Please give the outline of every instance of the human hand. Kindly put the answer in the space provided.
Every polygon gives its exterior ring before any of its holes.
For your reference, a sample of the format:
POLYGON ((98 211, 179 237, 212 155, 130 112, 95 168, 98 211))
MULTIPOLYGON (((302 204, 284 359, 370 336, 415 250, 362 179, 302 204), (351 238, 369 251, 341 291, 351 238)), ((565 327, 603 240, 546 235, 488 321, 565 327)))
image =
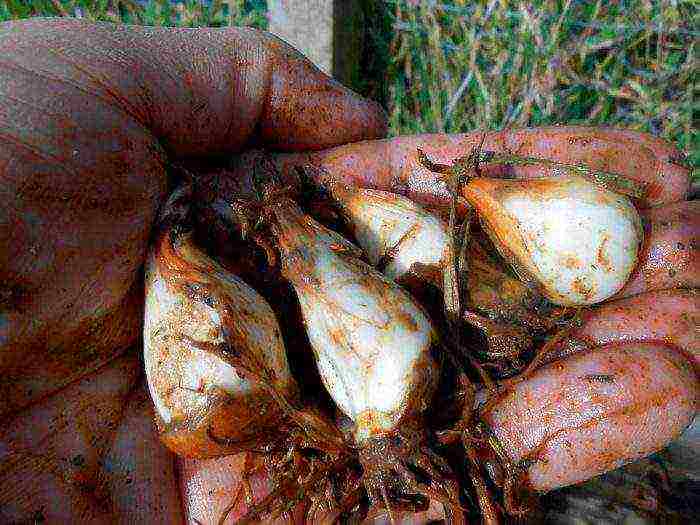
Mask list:
POLYGON ((229 157, 253 144, 279 150, 303 151, 382 136, 386 130, 383 110, 375 104, 360 98, 317 70, 297 52, 268 34, 248 29, 214 30, 171 29, 89 24, 73 19, 45 20, 34 19, 0 25, 0 46, 3 51, 0 154, 0 179, 5 204, 0 212, 0 270, 2 278, 2 366, 7 378, 0 391, 0 415, 18 409, 112 359, 115 347, 123 349, 136 340, 140 316, 134 315, 142 295, 136 283, 154 216, 167 191, 166 163, 229 157), (66 360, 77 340, 90 348, 66 360))
MULTIPOLYGON (((2 392, 17 423, 0 438, 10 452, 2 461, 6 486, 18 487, 1 500, 7 521, 30 519, 38 511, 50 521, 105 520, 174 522, 181 518, 183 506, 189 519, 216 520, 233 495, 241 457, 216 460, 180 460, 180 485, 176 484, 172 457, 158 442, 152 431, 149 400, 139 385, 140 367, 134 356, 114 357, 139 337, 141 293, 136 282, 152 219, 166 192, 165 161, 236 154, 250 144, 288 150, 315 149, 382 135, 384 127, 381 111, 327 82, 296 57, 269 38, 250 31, 229 31, 230 41, 213 36, 190 39, 193 31, 158 32, 159 38, 136 37, 156 30, 116 28, 87 31, 83 23, 31 21, 3 26, 0 44, 34 65, 15 66, 5 85, 12 107, 4 109, 3 126, 11 130, 0 152, 4 190, 24 198, 4 212, 15 229, 0 238, 8 261, 0 260, 0 271, 10 284, 2 302, 8 341, 2 363, 10 380, 2 392), (218 74, 190 57, 212 55, 210 38, 232 53, 216 55, 218 67, 237 59, 245 75, 218 74), (309 105, 316 111, 292 111, 282 103, 291 99, 298 108, 314 94, 322 102, 309 105), (221 94, 222 75, 234 86, 251 86, 244 91, 221 94), (46 397, 81 375, 84 380, 50 397, 46 397), (68 69, 77 85, 55 80, 68 69), (129 42, 129 49, 115 50, 114 39, 129 42), (46 399, 19 414, 21 408, 42 396, 46 399), (49 185, 36 174, 55 174, 49 185), (41 71, 32 82, 31 67, 41 71), (267 44, 251 45, 250 37, 267 44), (28 28, 42 28, 31 36, 28 28), (273 62, 280 69, 270 73, 273 62)), ((437 205, 445 195, 442 185, 417 165, 414 146, 420 145, 436 160, 449 161, 471 147, 476 138, 438 135, 342 146, 305 157, 356 183, 398 191, 437 205)), ((573 143, 594 164, 615 171, 635 147, 645 162, 623 172, 640 173, 658 183, 658 204, 686 198, 688 172, 669 161, 675 151, 644 135, 614 131, 601 150, 595 141, 573 143)), ((533 140, 546 144, 551 131, 533 130, 500 141, 514 149, 533 140)), ((299 160, 298 154, 278 158, 282 164, 299 160)))
MULTIPOLYGON (((106 459, 110 447, 119 446, 115 428, 133 428, 131 421, 140 422, 144 438, 120 449, 119 458, 147 459, 160 468, 159 458, 173 459, 152 437, 149 407, 142 396, 124 412, 131 391, 138 390, 142 372, 137 352, 125 352, 141 338, 143 307, 141 269, 153 220, 168 191, 167 163, 210 162, 239 153, 251 145, 284 151, 306 151, 385 135, 385 115, 379 105, 361 98, 321 73, 293 49, 271 35, 250 29, 171 29, 91 24, 74 19, 31 20, 0 24, 0 196, 0 371, 0 419, 13 422, 0 435, 0 470, 5 490, 0 498, 0 521, 11 522, 44 518, 51 522, 109 521, 126 508, 133 519, 139 512, 131 502, 144 487, 106 459), (121 500, 110 479, 119 479, 130 495, 121 500), (157 448, 142 457, 133 455, 149 449, 147 441, 157 448)), ((149 519, 171 522, 181 507, 178 501, 174 507, 154 502, 149 519)), ((158 492, 165 486, 151 477, 150 486, 158 492)))
MULTIPOLYGON (((700 268, 697 256, 697 240, 700 233, 700 209, 697 201, 688 201, 689 174, 676 150, 665 142, 643 134, 621 130, 558 127, 487 133, 482 147, 484 151, 515 152, 524 157, 545 158, 569 164, 582 164, 596 169, 619 173, 642 184, 646 191, 645 196, 635 200, 645 225, 645 240, 639 255, 639 263, 625 287, 612 299, 581 314, 583 323, 535 361, 540 364, 556 358, 564 358, 573 350, 581 351, 607 345, 664 341, 672 355, 682 354, 698 368, 700 357, 695 328, 700 304, 696 289, 700 284, 700 268)), ((328 174, 351 185, 394 191, 434 207, 446 207, 450 201, 446 180, 423 167, 419 159, 419 147, 435 162, 448 165, 481 144, 482 132, 463 135, 421 135, 352 144, 309 154, 281 154, 274 159, 278 170, 290 185, 298 184, 296 166, 310 164, 324 170, 307 170, 306 174, 322 182, 328 174)), ((220 200, 215 209, 239 196, 246 184, 241 184, 257 162, 256 155, 251 155, 213 177, 207 189, 201 193, 201 198, 220 200)), ((557 170, 530 165, 524 168, 493 163, 480 166, 482 170, 493 175, 523 178, 556 175, 557 170)), ((629 433, 621 437, 625 443, 634 443, 644 435, 657 435, 671 425, 657 420, 645 427, 637 416, 629 415, 629 433)), ((612 467, 602 467, 593 449, 586 461, 579 461, 575 468, 584 479, 612 467)), ((183 460, 183 471, 207 486, 207 477, 183 460)), ((655 393, 642 383, 637 393, 642 400, 655 393)), ((231 495, 227 494, 211 508, 223 509, 230 501, 231 495)), ((665 446, 670 438, 660 438, 656 450, 665 446)))

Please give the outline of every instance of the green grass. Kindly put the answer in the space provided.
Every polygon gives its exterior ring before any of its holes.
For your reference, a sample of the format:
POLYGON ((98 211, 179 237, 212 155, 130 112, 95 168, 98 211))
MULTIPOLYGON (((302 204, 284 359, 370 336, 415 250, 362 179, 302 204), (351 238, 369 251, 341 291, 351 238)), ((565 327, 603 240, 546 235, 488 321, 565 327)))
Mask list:
MULTIPOLYGON (((696 0, 662 1, 642 0, 602 1, 568 1, 360 0, 364 10, 366 47, 361 66, 362 78, 354 88, 384 104, 390 113, 391 135, 425 132, 450 132, 552 124, 611 125, 646 131, 671 140, 688 153, 696 179, 700 178, 700 137, 694 124, 699 110, 697 99, 698 72, 696 63, 700 22, 696 0)), ((208 8, 196 0, 176 1, 150 0, 142 6, 134 0, 0 0, 0 20, 33 16, 81 16, 88 19, 151 25, 199 26, 247 25, 265 29, 266 0, 214 0, 208 8)))
POLYGON ((396 134, 430 131, 461 132, 471 130, 564 123, 619 126, 652 133, 670 139, 690 154, 693 166, 700 165, 700 139, 692 121, 699 108, 694 91, 697 85, 697 48, 699 20, 695 2, 627 1, 595 1, 473 2, 469 1, 425 2, 389 0, 396 33, 389 52, 391 58, 387 74, 391 127, 396 134))
POLYGON ((192 27, 203 26, 219 27, 224 26, 249 26, 265 29, 267 25, 266 13, 267 9, 266 0, 214 0, 208 4, 195 0, 170 1, 166 0, 149 0, 141 2, 134 0, 0 0, 0 21, 35 16, 68 16, 85 18, 89 20, 144 25, 192 27))

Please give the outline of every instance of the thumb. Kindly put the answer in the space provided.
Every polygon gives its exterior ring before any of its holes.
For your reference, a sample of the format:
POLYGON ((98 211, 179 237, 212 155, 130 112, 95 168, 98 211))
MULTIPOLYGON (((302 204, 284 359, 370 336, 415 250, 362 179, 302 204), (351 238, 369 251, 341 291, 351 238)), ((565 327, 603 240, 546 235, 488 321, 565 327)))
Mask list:
POLYGON ((281 40, 267 33, 247 28, 172 28, 121 26, 109 24, 94 24, 75 19, 32 19, 0 25, 0 46, 16 74, 28 77, 29 85, 15 87, 29 90, 31 99, 54 100, 54 106, 67 109, 70 118, 78 123, 91 115, 82 114, 89 104, 79 104, 80 96, 98 104, 99 113, 116 109, 125 117, 131 117, 153 134, 171 157, 206 156, 235 153, 251 142, 274 149, 299 151, 382 137, 386 131, 386 117, 380 105, 362 98, 321 72, 298 52, 281 40))
POLYGON ((363 98, 322 72, 300 53, 281 40, 269 34, 259 33, 262 38, 262 48, 266 51, 270 73, 267 79, 267 105, 260 116, 258 129, 261 143, 274 149, 296 151, 327 148, 333 145, 382 138, 387 134, 386 112, 377 103, 363 98))

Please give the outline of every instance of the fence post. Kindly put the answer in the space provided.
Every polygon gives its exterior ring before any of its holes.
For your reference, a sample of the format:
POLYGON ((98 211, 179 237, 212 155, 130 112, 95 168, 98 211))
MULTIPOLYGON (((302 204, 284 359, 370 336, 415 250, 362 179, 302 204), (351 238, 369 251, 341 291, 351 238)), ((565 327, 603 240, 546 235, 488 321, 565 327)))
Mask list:
POLYGON ((359 77, 359 64, 362 48, 362 9, 359 0, 268 0, 269 30, 298 49, 322 70, 350 87, 356 86, 359 77))

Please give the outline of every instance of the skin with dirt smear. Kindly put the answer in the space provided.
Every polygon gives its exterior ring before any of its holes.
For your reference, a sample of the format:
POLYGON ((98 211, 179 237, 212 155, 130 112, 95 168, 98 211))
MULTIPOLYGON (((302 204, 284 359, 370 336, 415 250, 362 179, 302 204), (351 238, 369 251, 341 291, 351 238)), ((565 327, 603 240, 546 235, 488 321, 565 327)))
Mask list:
POLYGON ((547 361, 552 361, 583 349, 618 343, 653 341, 671 347, 675 351, 683 353, 700 373, 700 340, 697 333, 697 328, 700 324, 700 294, 697 289, 672 289, 651 292, 623 299, 611 301, 592 309, 585 314, 582 325, 574 330, 558 344, 553 347, 547 361))
POLYGON ((535 491, 544 492, 582 481, 659 450, 676 437, 690 424, 697 411, 700 400, 700 384, 691 363, 681 354, 655 343, 633 343, 614 347, 603 347, 571 356, 565 360, 554 362, 536 371, 496 403, 483 417, 514 464, 524 462, 528 485, 535 491))
MULTIPOLYGON (((662 139, 630 130, 576 126, 553 126, 534 129, 514 129, 486 133, 482 147, 484 151, 511 152, 524 156, 538 157, 571 164, 583 164, 592 168, 620 174, 643 184, 647 190, 647 196, 634 204, 641 209, 687 199, 689 191, 689 171, 677 149, 662 139)), ((346 184, 389 191, 407 196, 422 204, 447 206, 450 199, 447 183, 440 177, 426 168, 419 160, 419 147, 433 162, 449 165, 456 159, 479 147, 484 134, 478 132, 457 135, 427 134, 373 141, 341 146, 317 153, 280 155, 278 164, 283 173, 292 173, 291 166, 308 163, 325 168, 346 184)), ((496 166, 486 166, 483 172, 484 176, 526 179, 559 175, 559 170, 532 166, 496 166)))
MULTIPOLYGON (((480 144, 481 133, 462 135, 426 135, 365 142, 386 135, 386 116, 376 104, 361 99, 325 77, 279 40, 253 30, 138 28, 66 19, 30 20, 0 24, 0 129, 0 187, 3 195, 0 210, 0 367, 0 413, 7 424, 1 433, 3 493, 0 497, 1 521, 35 521, 143 522, 159 518, 174 523, 184 520, 181 509, 208 508, 210 493, 178 490, 172 456, 155 438, 149 411, 133 400, 140 386, 139 352, 129 351, 142 335, 143 298, 142 269, 152 227, 170 188, 165 163, 173 161, 195 165, 238 154, 252 143, 282 151, 323 150, 278 156, 282 167, 313 159, 347 182, 401 193, 417 200, 443 206, 449 202, 445 185, 416 161, 418 145, 433 159, 447 164, 480 144), (162 458, 163 464, 133 460, 145 453, 162 458), (118 443, 109 462, 104 461, 118 433, 118 443), (118 473, 121 478, 106 485, 103 480, 118 473), (125 509, 140 509, 133 520, 125 509)), ((689 178, 676 149, 662 140, 634 131, 573 127, 556 127, 488 133, 485 148, 580 162, 649 182, 651 193, 640 207, 656 206, 686 199, 689 178)), ((496 171, 525 177, 539 175, 535 167, 493 167, 496 171)), ((216 470, 203 460, 199 477, 216 481, 216 470)), ((220 465, 221 470, 236 471, 237 465, 220 465)))
POLYGON ((620 298, 633 296, 648 291, 676 288, 700 288, 700 201, 694 200, 670 204, 642 211, 641 215, 646 224, 645 240, 639 255, 639 263, 628 281, 616 297, 620 298))

